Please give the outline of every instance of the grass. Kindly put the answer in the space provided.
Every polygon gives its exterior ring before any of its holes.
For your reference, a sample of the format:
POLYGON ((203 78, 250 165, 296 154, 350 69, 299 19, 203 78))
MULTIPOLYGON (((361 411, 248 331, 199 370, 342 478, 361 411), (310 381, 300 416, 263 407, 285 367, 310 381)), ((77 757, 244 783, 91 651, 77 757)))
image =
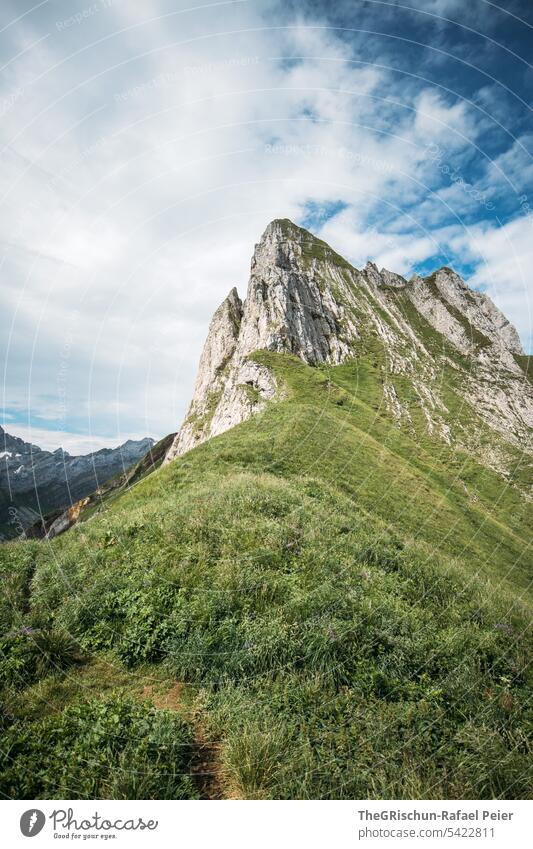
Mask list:
POLYGON ((292 239, 296 233, 302 248, 302 257, 305 265, 310 265, 315 261, 322 262, 325 260, 336 265, 340 268, 351 270, 352 266, 342 256, 337 253, 325 242, 304 228, 299 227, 295 225, 288 219, 279 219, 277 223, 281 225, 284 236, 292 239))

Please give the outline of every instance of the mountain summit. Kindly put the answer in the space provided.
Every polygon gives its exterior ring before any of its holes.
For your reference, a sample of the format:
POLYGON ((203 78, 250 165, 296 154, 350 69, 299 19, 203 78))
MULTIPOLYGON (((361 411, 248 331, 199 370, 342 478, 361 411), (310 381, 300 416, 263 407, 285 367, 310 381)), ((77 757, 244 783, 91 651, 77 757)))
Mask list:
MULTIPOLYGON (((380 362, 383 403, 399 425, 415 428, 411 408, 414 401, 423 413, 425 430, 442 440, 479 450, 480 427, 488 426, 503 442, 523 449, 529 439, 533 420, 533 391, 527 377, 528 362, 515 329, 487 295, 470 289, 457 273, 445 266, 425 278, 416 275, 409 280, 369 262, 363 270, 354 268, 323 241, 285 218, 271 221, 255 248, 245 302, 234 288, 213 316, 200 362, 193 398, 187 416, 166 458, 170 460, 263 410, 266 402, 284 396, 272 370, 251 355, 260 350, 292 354, 312 366, 336 366, 375 349, 380 362), (459 415, 456 403, 450 404, 450 389, 461 408, 459 415)), ((487 464, 505 472, 512 461, 501 446, 488 441, 483 451, 487 464)))

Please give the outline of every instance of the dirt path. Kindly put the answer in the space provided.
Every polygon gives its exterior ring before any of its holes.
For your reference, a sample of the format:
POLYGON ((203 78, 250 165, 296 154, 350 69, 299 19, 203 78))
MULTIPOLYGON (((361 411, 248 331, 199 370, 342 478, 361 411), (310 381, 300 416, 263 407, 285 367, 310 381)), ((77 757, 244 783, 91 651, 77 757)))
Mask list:
POLYGON ((220 800, 228 797, 224 792, 220 754, 221 746, 217 743, 210 741, 202 725, 183 701, 183 684, 177 682, 165 693, 154 692, 154 685, 145 686, 141 696, 152 701, 156 708, 174 711, 193 726, 194 732, 191 765, 191 774, 201 800, 220 800))

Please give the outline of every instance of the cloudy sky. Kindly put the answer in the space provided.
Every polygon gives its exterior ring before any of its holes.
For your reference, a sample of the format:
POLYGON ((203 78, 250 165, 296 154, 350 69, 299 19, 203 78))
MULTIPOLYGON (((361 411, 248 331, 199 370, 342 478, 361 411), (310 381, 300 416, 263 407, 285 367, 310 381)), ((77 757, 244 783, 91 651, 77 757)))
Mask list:
POLYGON ((449 264, 493 298, 519 329, 525 349, 531 350, 531 280, 533 232, 533 127, 531 119, 533 7, 529 0, 336 0, 239 0, 207 3, 196 0, 3 0, 0 12, 0 192, 0 326, 3 361, 2 402, 4 428, 50 449, 63 445, 74 454, 146 435, 161 436, 177 428, 190 398, 197 363, 211 314, 233 285, 244 295, 254 243, 272 217, 288 217, 318 233, 359 267, 369 259, 405 275, 449 264))

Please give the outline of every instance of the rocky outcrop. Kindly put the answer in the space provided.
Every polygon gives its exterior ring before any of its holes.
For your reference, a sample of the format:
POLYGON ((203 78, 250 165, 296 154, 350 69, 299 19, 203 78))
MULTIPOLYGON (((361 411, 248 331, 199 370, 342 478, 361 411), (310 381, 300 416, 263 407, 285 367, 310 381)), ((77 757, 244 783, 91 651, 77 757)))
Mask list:
POLYGON ((533 394, 523 369, 523 352, 516 330, 486 295, 470 289, 456 272, 445 266, 426 278, 415 276, 410 280, 369 262, 362 271, 353 267, 325 243, 286 219, 272 221, 265 231, 253 254, 249 284, 243 304, 234 288, 213 317, 199 367, 193 399, 184 422, 167 456, 166 462, 261 411, 267 402, 283 394, 272 373, 250 356, 258 349, 293 354, 312 366, 327 364, 334 367, 353 357, 373 339, 378 339, 387 356, 382 377, 384 403, 400 426, 412 427, 411 415, 395 389, 394 375, 408 376, 424 415, 428 432, 449 443, 467 434, 459 435, 438 383, 444 362, 460 375, 458 390, 482 421, 522 450, 530 438, 533 421, 533 394))
MULTIPOLYGON (((236 351, 242 356, 261 349, 295 354, 311 365, 327 362, 338 365, 350 354, 350 340, 357 336, 354 326, 346 327, 346 312, 340 300, 335 298, 333 286, 324 286, 322 277, 313 273, 314 254, 319 255, 320 245, 325 245, 312 237, 308 240, 302 237, 305 232, 288 221, 273 221, 267 228, 255 250, 251 266, 251 273, 236 351), (347 338, 343 339, 343 330, 349 330, 347 338)), ((330 273, 333 279, 337 274, 335 263, 331 263, 330 273)), ((321 260, 326 266, 330 264, 326 252, 321 260)))
POLYGON ((78 520, 83 509, 89 502, 89 498, 85 498, 77 502, 65 511, 56 519, 52 523, 46 534, 46 539, 52 539, 64 532, 74 525, 78 520))
MULTIPOLYGON (((216 311, 211 321, 206 342, 200 360, 193 397, 187 416, 167 456, 169 458, 183 453, 212 434, 212 423, 226 389, 230 389, 230 380, 235 381, 233 359, 241 326, 243 305, 234 287, 216 311)), ((237 411, 233 410, 233 417, 236 423, 237 411)), ((235 408, 235 400, 231 408, 235 408)))
POLYGON ((523 353, 519 337, 515 329, 487 295, 470 289, 458 274, 448 267, 443 267, 427 278, 414 277, 405 287, 406 294, 417 309, 437 331, 450 341, 464 354, 471 354, 477 347, 496 346, 502 356, 523 353))

